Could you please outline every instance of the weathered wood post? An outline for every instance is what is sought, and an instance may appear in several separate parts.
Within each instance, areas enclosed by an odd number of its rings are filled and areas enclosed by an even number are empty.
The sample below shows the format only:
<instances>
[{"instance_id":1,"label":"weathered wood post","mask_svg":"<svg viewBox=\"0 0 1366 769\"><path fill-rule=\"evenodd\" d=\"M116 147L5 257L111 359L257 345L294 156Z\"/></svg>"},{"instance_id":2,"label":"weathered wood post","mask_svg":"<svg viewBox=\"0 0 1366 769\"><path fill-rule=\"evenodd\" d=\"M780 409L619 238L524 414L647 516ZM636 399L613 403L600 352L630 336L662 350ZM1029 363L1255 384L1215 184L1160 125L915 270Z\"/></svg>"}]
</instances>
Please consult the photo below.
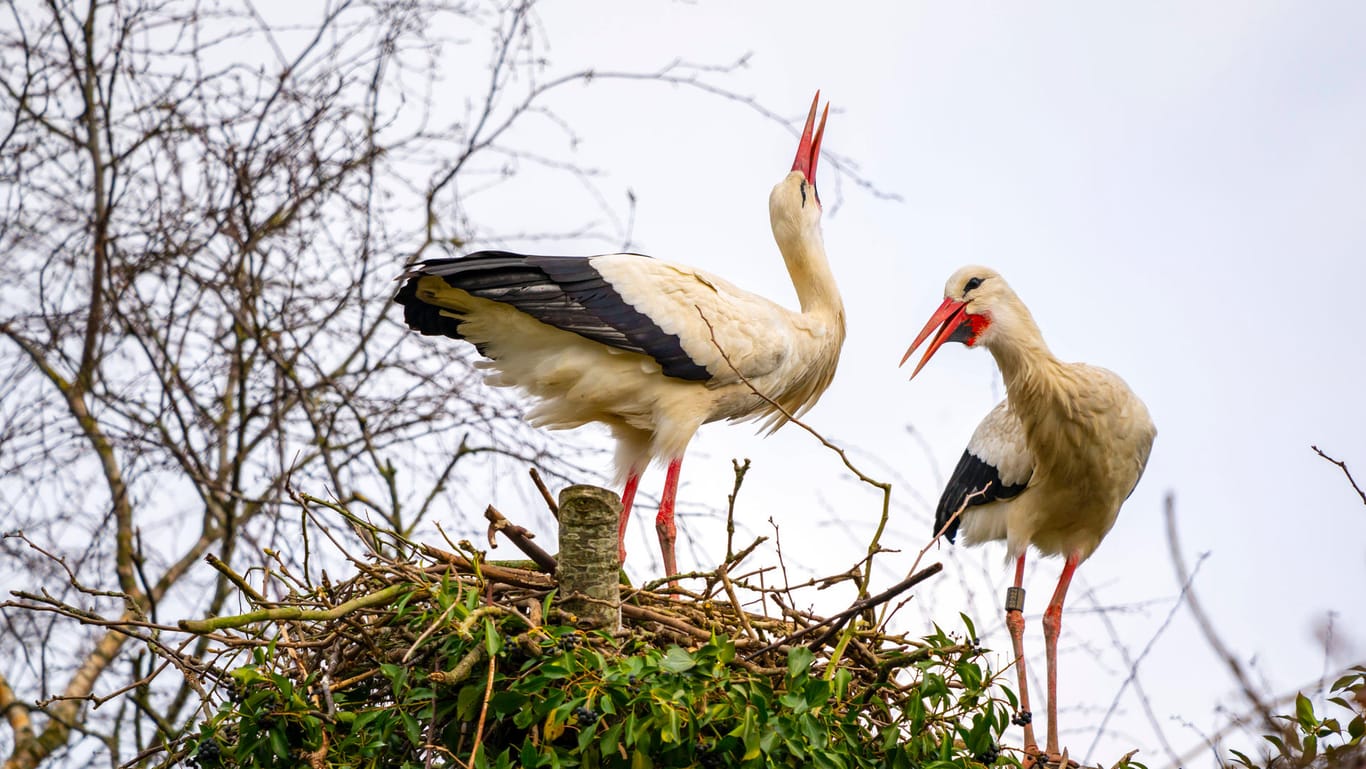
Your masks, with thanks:
<instances>
[{"instance_id":1,"label":"weathered wood post","mask_svg":"<svg viewBox=\"0 0 1366 769\"><path fill-rule=\"evenodd\" d=\"M576 617L581 627L613 631L619 630L621 619L619 580L618 531L621 503L617 494L609 490L587 485L575 485L563 489L559 496L559 551L556 575L559 586L557 602L562 610Z\"/></svg>"}]
</instances>

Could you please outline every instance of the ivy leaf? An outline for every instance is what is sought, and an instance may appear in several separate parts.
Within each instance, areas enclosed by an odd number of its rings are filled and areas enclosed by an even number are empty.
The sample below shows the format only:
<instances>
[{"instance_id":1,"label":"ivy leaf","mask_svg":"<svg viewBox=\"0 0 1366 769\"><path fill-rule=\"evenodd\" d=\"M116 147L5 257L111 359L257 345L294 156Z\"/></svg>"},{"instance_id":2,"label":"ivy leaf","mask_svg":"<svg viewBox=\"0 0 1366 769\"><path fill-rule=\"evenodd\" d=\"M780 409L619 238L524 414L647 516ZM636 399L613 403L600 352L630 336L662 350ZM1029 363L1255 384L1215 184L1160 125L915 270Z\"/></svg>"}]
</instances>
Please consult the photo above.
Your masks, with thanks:
<instances>
[{"instance_id":1,"label":"ivy leaf","mask_svg":"<svg viewBox=\"0 0 1366 769\"><path fill-rule=\"evenodd\" d=\"M671 646L659 663L659 668L668 672L679 673L687 671L695 667L696 663L688 652L677 646Z\"/></svg>"},{"instance_id":2,"label":"ivy leaf","mask_svg":"<svg viewBox=\"0 0 1366 769\"><path fill-rule=\"evenodd\" d=\"M504 641L503 636L498 631L491 618L484 616L484 632L486 651L490 657L495 657L503 647Z\"/></svg>"},{"instance_id":3,"label":"ivy leaf","mask_svg":"<svg viewBox=\"0 0 1366 769\"><path fill-rule=\"evenodd\" d=\"M814 660L814 655L811 650L804 646L796 646L789 651L788 660L788 675L790 679L795 679L806 674Z\"/></svg>"}]
</instances>

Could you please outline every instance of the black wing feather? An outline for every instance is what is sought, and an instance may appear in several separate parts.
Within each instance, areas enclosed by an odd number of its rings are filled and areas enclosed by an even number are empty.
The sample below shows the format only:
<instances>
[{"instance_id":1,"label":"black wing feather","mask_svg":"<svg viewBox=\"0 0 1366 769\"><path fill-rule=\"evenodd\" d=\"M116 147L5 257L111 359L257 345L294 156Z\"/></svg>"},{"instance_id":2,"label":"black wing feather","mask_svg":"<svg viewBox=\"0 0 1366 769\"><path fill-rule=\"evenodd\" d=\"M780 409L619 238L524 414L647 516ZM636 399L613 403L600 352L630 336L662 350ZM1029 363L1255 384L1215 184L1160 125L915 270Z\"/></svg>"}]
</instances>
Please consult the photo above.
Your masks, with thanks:
<instances>
[{"instance_id":1,"label":"black wing feather","mask_svg":"<svg viewBox=\"0 0 1366 769\"><path fill-rule=\"evenodd\" d=\"M938 535L942 529L949 542L954 542L962 516L949 520L969 496L985 488L985 492L973 497L968 503L968 507L1014 498L1026 488L1028 478L1015 485L1003 485L998 469L975 455L969 450L965 450L952 475L938 503L933 534Z\"/></svg>"},{"instance_id":2,"label":"black wing feather","mask_svg":"<svg viewBox=\"0 0 1366 769\"><path fill-rule=\"evenodd\" d=\"M414 264L403 277L406 281L394 299L405 307L405 323L423 334L463 338L459 330L460 321L416 297L416 282L423 276L439 276L449 285L484 299L506 303L547 324L615 348L643 354L657 361L667 376L694 381L710 380L712 374L686 354L677 335L666 333L648 316L626 302L591 264L592 257L568 257L525 255L499 251L481 251L460 258L430 260Z\"/></svg>"}]
</instances>

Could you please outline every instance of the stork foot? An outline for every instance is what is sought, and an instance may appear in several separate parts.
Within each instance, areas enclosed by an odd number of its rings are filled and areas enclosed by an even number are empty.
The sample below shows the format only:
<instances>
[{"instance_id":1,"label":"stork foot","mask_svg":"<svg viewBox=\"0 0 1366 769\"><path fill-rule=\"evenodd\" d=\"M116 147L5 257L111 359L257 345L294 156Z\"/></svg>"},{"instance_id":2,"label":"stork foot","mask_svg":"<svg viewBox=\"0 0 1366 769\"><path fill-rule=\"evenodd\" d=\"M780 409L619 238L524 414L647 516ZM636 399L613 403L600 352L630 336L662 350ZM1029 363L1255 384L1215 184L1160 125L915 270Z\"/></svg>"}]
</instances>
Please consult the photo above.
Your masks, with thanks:
<instances>
[{"instance_id":1,"label":"stork foot","mask_svg":"<svg viewBox=\"0 0 1366 769\"><path fill-rule=\"evenodd\" d=\"M1039 750L1037 746L1026 746L1024 750L1024 757L1021 763L1022 769L1080 769L1080 764L1070 759L1066 749L1058 753L1049 754Z\"/></svg>"},{"instance_id":2,"label":"stork foot","mask_svg":"<svg viewBox=\"0 0 1366 769\"><path fill-rule=\"evenodd\" d=\"M1037 746L1030 747L1026 746L1024 750L1024 757L1020 764L1025 769L1081 769L1080 764L1070 759L1065 748L1061 753L1049 754L1039 750Z\"/></svg>"},{"instance_id":3,"label":"stork foot","mask_svg":"<svg viewBox=\"0 0 1366 769\"><path fill-rule=\"evenodd\" d=\"M1064 748L1061 753L1049 754L1045 758L1048 767L1059 769L1080 769L1080 763L1070 760L1067 749Z\"/></svg>"}]
</instances>

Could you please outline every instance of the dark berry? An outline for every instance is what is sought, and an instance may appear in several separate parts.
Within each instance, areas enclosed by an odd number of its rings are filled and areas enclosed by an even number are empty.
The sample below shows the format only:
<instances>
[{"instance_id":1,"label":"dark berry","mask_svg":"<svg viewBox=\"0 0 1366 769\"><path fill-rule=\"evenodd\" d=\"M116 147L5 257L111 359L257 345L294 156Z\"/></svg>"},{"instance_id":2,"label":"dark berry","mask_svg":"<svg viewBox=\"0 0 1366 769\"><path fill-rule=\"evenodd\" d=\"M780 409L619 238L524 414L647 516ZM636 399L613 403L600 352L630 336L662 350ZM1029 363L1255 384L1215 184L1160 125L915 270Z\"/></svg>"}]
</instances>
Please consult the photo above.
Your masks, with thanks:
<instances>
[{"instance_id":1,"label":"dark berry","mask_svg":"<svg viewBox=\"0 0 1366 769\"><path fill-rule=\"evenodd\" d=\"M1011 718L1011 723L1017 726L1026 726L1032 723L1032 713L1029 711L1019 711Z\"/></svg>"},{"instance_id":2,"label":"dark berry","mask_svg":"<svg viewBox=\"0 0 1366 769\"><path fill-rule=\"evenodd\" d=\"M999 747L993 743L986 749L974 756L974 760L978 762L989 766L995 763L1000 754Z\"/></svg>"},{"instance_id":3,"label":"dark berry","mask_svg":"<svg viewBox=\"0 0 1366 769\"><path fill-rule=\"evenodd\" d=\"M197 748L192 759L193 763L201 767L211 767L220 765L221 761L221 749L216 740L210 738L200 743Z\"/></svg>"}]
</instances>

